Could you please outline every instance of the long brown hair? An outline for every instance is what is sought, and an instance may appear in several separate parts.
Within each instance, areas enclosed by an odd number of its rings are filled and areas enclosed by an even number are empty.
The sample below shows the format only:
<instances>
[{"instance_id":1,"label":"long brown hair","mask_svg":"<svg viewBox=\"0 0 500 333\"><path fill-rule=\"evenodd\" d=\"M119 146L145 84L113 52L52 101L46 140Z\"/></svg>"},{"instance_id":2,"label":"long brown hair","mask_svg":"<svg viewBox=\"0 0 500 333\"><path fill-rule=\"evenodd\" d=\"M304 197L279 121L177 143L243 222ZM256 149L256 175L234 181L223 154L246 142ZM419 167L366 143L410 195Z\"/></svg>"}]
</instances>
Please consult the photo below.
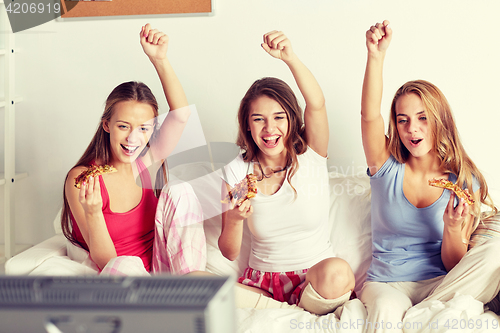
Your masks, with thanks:
<instances>
[{"instance_id":1,"label":"long brown hair","mask_svg":"<svg viewBox=\"0 0 500 333\"><path fill-rule=\"evenodd\" d=\"M253 161L257 160L257 156L259 149L253 139L249 130L249 116L251 111L252 103L258 98L262 96L266 96L276 101L282 107L286 114L288 121L288 128L284 143L287 155L287 166L291 167L286 180L291 184L291 179L298 169L298 162L297 155L303 154L307 149L307 144L304 137L304 125L302 112L295 95L290 87L283 81L279 79L270 77L265 77L254 82L248 90L240 103L240 107L238 113L239 131L236 144L244 150L243 157L245 162Z\"/></svg>"},{"instance_id":2,"label":"long brown hair","mask_svg":"<svg viewBox=\"0 0 500 333\"><path fill-rule=\"evenodd\" d=\"M496 214L497 210L488 194L488 187L484 177L465 151L461 141L449 103L443 93L433 84L424 80L415 80L406 83L398 89L392 101L390 119L388 130L389 145L388 146L389 151L399 163L405 163L408 159L410 154L400 139L397 128L396 109L397 100L403 95L416 94L421 100L425 108L430 127L433 137L433 146L437 153L441 162L440 168L446 173L454 173L457 177L457 184L461 187L465 187L472 193L473 176L475 177L480 186L480 195L481 203L485 204L493 210L487 216ZM474 208L474 216L479 217L480 204L476 204ZM478 226L479 221L477 218L473 226L473 231Z\"/></svg>"},{"instance_id":3,"label":"long brown hair","mask_svg":"<svg viewBox=\"0 0 500 333\"><path fill-rule=\"evenodd\" d=\"M86 150L72 169L81 166L89 167L93 162L98 162L103 165L110 163L111 157L110 134L104 130L103 123L110 120L113 114L114 106L120 102L125 101L135 101L148 104L152 107L155 119L155 125L156 125L158 114L158 104L153 94L147 85L141 82L132 81L121 84L114 88L108 97L105 104L105 108L95 134ZM76 245L81 245L74 237L72 233L72 229L69 204L65 194L65 185L63 188L63 200L64 200L61 217L61 225L64 236L71 242ZM164 184L166 183L166 167L164 161L161 168L157 172L155 187L156 189L155 193L158 198ZM140 156L144 156L149 150L149 141L147 147L142 151ZM154 140L156 136L154 132L150 140ZM66 177L65 182L67 181L68 173Z\"/></svg>"}]
</instances>

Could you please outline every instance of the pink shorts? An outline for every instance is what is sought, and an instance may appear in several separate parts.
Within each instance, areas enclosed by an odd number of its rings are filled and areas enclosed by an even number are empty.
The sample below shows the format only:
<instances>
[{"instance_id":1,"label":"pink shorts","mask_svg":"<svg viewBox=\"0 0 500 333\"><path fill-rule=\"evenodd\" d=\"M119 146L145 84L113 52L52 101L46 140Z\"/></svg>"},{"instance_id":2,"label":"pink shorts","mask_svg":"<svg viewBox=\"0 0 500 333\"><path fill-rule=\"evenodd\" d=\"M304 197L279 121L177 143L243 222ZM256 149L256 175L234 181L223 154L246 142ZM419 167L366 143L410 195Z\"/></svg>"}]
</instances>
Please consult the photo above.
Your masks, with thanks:
<instances>
[{"instance_id":1,"label":"pink shorts","mask_svg":"<svg viewBox=\"0 0 500 333\"><path fill-rule=\"evenodd\" d=\"M239 283L250 286L259 288L270 293L274 299L283 302L287 302L290 304L298 304L301 293L304 287L307 269L288 272L263 272L247 267L242 275L238 280Z\"/></svg>"}]
</instances>

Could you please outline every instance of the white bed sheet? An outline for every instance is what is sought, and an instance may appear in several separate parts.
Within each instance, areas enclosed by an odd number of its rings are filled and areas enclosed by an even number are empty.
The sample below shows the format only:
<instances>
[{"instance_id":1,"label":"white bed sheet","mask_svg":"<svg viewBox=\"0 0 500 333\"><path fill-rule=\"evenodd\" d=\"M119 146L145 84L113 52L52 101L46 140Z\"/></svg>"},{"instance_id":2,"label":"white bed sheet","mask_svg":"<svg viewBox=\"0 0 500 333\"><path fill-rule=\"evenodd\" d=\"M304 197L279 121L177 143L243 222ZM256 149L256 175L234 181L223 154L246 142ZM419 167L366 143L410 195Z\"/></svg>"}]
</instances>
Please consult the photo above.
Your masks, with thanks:
<instances>
[{"instance_id":1,"label":"white bed sheet","mask_svg":"<svg viewBox=\"0 0 500 333\"><path fill-rule=\"evenodd\" d=\"M304 311L289 309L237 309L236 315L237 333L253 333L270 332L277 333L302 332L312 333L363 332L368 324L365 308L359 299L348 301L344 308L333 313L321 316L317 316ZM485 311L482 303L469 296L457 294L448 302L432 301L423 302L408 310L401 325L404 333L443 333L447 332L466 333L473 333L500 332L500 316L490 311ZM379 332L397 332L393 329Z\"/></svg>"}]
</instances>

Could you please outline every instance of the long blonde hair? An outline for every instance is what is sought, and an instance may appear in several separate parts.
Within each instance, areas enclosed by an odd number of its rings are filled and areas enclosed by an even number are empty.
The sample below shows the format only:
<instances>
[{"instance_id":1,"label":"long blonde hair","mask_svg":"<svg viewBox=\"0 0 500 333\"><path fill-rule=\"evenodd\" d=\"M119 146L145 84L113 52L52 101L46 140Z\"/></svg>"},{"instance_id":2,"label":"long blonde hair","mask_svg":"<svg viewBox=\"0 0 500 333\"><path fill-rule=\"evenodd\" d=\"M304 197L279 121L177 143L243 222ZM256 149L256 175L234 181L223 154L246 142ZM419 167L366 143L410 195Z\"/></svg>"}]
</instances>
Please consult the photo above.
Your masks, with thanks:
<instances>
[{"instance_id":1,"label":"long blonde hair","mask_svg":"<svg viewBox=\"0 0 500 333\"><path fill-rule=\"evenodd\" d=\"M390 119L388 129L388 135L389 141L388 150L395 158L400 163L405 163L411 155L402 142L398 134L396 114L396 103L400 96L411 94L416 94L421 100L425 109L434 141L433 146L437 153L441 162L440 168L446 173L454 173L457 177L457 184L462 188L466 187L473 194L473 176L478 181L480 188L480 201L491 208L491 212L486 212L487 216L491 216L497 214L497 209L494 205L488 193L488 187L484 177L465 151L461 141L449 103L443 93L433 84L424 80L415 80L406 83L398 89L392 101ZM475 204L473 216L479 217L480 205ZM477 218L473 226L473 231L478 226L479 221Z\"/></svg>"}]
</instances>

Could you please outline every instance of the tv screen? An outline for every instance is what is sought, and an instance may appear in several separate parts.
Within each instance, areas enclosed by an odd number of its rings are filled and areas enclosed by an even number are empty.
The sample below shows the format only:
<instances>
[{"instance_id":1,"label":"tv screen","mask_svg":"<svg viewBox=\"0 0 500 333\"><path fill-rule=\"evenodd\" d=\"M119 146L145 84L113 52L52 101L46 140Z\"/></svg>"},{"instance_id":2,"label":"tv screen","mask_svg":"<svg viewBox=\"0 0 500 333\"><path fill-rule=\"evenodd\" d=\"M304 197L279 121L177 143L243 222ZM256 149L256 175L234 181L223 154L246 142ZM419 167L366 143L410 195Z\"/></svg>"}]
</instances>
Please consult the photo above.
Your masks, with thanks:
<instances>
[{"instance_id":1,"label":"tv screen","mask_svg":"<svg viewBox=\"0 0 500 333\"><path fill-rule=\"evenodd\" d=\"M0 276L0 332L46 332L50 333L121 332L146 333L150 332L175 333L190 332L197 333L212 332L216 333L235 332L234 280L230 277L210 276L174 276L167 275L147 277L59 277L35 276Z\"/></svg>"}]
</instances>

